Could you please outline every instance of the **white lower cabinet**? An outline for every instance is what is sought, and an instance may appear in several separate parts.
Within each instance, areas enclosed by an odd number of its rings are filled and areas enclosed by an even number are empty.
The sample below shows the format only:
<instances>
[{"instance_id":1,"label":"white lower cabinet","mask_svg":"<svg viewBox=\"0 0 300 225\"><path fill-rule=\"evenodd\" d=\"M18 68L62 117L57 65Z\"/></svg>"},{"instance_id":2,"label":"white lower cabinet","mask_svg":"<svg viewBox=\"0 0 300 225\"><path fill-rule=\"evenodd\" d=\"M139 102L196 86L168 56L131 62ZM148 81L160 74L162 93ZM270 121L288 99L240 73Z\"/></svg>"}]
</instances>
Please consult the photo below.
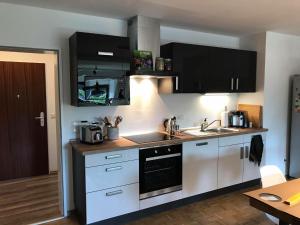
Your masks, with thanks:
<instances>
[{"instance_id":1,"label":"white lower cabinet","mask_svg":"<svg viewBox=\"0 0 300 225\"><path fill-rule=\"evenodd\" d=\"M118 216L139 210L139 184L133 184L99 191L86 194L86 220L87 224L93 223L99 221Z\"/></svg>"},{"instance_id":2,"label":"white lower cabinet","mask_svg":"<svg viewBox=\"0 0 300 225\"><path fill-rule=\"evenodd\" d=\"M244 146L244 167L243 178L243 182L251 181L252 180L259 179L260 177L260 168L258 164L253 162L250 162L249 159L250 153L250 149L251 143L245 143Z\"/></svg>"},{"instance_id":3,"label":"white lower cabinet","mask_svg":"<svg viewBox=\"0 0 300 225\"><path fill-rule=\"evenodd\" d=\"M218 157L218 138L198 141L184 142L183 145L183 197L188 197L199 194L211 191L217 189Z\"/></svg>"},{"instance_id":4,"label":"white lower cabinet","mask_svg":"<svg viewBox=\"0 0 300 225\"><path fill-rule=\"evenodd\" d=\"M219 147L219 151L218 172L218 188L222 188L237 184L242 183L243 179L243 144L234 144L236 145L225 146Z\"/></svg>"}]
</instances>

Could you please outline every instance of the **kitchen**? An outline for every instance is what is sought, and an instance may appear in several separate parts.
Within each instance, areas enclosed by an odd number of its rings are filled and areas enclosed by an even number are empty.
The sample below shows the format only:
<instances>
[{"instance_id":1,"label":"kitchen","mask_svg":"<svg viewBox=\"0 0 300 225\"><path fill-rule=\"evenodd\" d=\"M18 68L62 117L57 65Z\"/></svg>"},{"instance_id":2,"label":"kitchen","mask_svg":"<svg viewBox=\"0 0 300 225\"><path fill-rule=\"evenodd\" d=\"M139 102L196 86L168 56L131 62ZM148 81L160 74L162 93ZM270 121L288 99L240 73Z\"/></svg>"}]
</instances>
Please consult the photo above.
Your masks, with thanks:
<instances>
[{"instance_id":1,"label":"kitchen","mask_svg":"<svg viewBox=\"0 0 300 225\"><path fill-rule=\"evenodd\" d=\"M208 121L206 117L199 126L180 129L175 116L163 121L164 130L159 132L143 133L119 137L119 128L122 124L123 116L106 116L95 122L78 121L76 126L80 141L72 141L74 196L76 212L82 224L104 223L122 223L126 217L139 211L188 198L215 191L217 193L235 185L253 185L259 183L259 167L263 156L254 152L262 152L267 130L262 128L261 106L239 104L240 110L228 112L226 105L223 112L218 116L221 120ZM72 105L80 107L95 105L106 106L129 105L131 100L130 91L132 87L129 83L130 79L157 80L157 94L195 93L250 92L255 91L256 75L256 52L220 48L179 43L172 43L160 46L160 20L141 16L136 16L128 20L128 38L78 32L70 37L71 81ZM260 146L255 149L253 139L258 137ZM122 202L126 205L120 209L117 202ZM219 74L231 74L223 78ZM133 60L129 55L133 50ZM142 89L142 95L148 90ZM154 39L149 42L149 36Z\"/></svg>"},{"instance_id":2,"label":"kitchen","mask_svg":"<svg viewBox=\"0 0 300 225\"><path fill-rule=\"evenodd\" d=\"M288 100L288 76L298 73L298 54L290 49L298 49L298 40L296 36L269 31L265 33L243 37L202 32L181 28L169 26L162 24L160 30L160 46L172 42L176 42L234 49L252 50L257 52L257 59L256 92L242 93L209 94L203 95L198 93L168 94L158 94L159 79L130 79L130 106L72 107L70 101L69 57L68 38L76 32L84 32L98 34L104 34L127 37L127 20L100 18L68 13L45 9L2 3L1 15L8 20L12 21L12 27L4 35L1 46L17 46L29 48L60 49L60 84L61 98L62 156L63 162L64 216L74 209L72 177L72 158L69 140L76 138L75 128L81 120L95 121L104 116L115 117L120 115L124 118L119 126L120 136L128 136L156 131L163 130L163 120L175 116L181 128L200 126L206 117L209 123L218 118L227 105L228 111L237 109L237 104L263 105L263 121L264 127L270 129L266 133L266 146L265 155L267 164L275 164L285 171L286 145L288 143L286 131L288 127L287 119L288 109L287 104ZM27 28L32 27L25 37L17 35L22 26ZM18 12L24 23L23 25L11 16ZM65 22L65 28L61 28L61 22L55 16L56 12ZM43 27L44 23L50 24L48 28ZM278 90L282 90L282 95L278 96ZM36 19L32 21L28 20L31 16ZM242 141L238 141L239 144L249 143ZM1 26L6 27L3 21ZM284 58L292 60L280 60ZM39 18L44 18L40 22ZM284 137L282 142L280 137Z\"/></svg>"}]
</instances>

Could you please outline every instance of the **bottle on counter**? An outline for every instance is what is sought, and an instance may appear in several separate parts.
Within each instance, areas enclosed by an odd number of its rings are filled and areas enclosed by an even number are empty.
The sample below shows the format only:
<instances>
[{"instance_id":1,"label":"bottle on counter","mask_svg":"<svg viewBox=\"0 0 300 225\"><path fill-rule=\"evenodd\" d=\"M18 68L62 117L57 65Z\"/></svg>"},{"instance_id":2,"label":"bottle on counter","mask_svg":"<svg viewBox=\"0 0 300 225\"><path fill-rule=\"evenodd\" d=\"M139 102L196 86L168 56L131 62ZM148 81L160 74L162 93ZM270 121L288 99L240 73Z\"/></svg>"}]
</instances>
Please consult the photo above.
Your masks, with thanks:
<instances>
[{"instance_id":1,"label":"bottle on counter","mask_svg":"<svg viewBox=\"0 0 300 225\"><path fill-rule=\"evenodd\" d=\"M229 113L227 109L227 106L225 106L225 111L221 112L221 126L227 128L225 127L229 127Z\"/></svg>"}]
</instances>

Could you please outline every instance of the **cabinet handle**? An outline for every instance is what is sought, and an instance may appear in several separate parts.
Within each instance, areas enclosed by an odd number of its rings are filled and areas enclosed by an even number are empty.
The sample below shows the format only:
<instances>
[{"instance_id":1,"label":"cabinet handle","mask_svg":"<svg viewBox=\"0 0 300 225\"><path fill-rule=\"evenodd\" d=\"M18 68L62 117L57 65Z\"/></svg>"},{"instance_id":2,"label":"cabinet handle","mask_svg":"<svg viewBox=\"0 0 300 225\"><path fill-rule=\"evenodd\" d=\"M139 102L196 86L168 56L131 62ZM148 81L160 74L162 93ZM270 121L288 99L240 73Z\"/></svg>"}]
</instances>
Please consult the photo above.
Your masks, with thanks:
<instances>
[{"instance_id":1,"label":"cabinet handle","mask_svg":"<svg viewBox=\"0 0 300 225\"><path fill-rule=\"evenodd\" d=\"M235 89L234 88L234 78L231 78L231 90Z\"/></svg>"},{"instance_id":2,"label":"cabinet handle","mask_svg":"<svg viewBox=\"0 0 300 225\"><path fill-rule=\"evenodd\" d=\"M236 78L236 90L239 90L239 78Z\"/></svg>"},{"instance_id":3,"label":"cabinet handle","mask_svg":"<svg viewBox=\"0 0 300 225\"><path fill-rule=\"evenodd\" d=\"M179 87L179 79L177 75L175 78L175 90L178 91Z\"/></svg>"},{"instance_id":4,"label":"cabinet handle","mask_svg":"<svg viewBox=\"0 0 300 225\"><path fill-rule=\"evenodd\" d=\"M244 157L244 147L241 147L240 150L240 159L243 159Z\"/></svg>"},{"instance_id":5,"label":"cabinet handle","mask_svg":"<svg viewBox=\"0 0 300 225\"><path fill-rule=\"evenodd\" d=\"M245 148L245 158L249 158L249 147L247 145Z\"/></svg>"},{"instance_id":6,"label":"cabinet handle","mask_svg":"<svg viewBox=\"0 0 300 225\"><path fill-rule=\"evenodd\" d=\"M112 52L110 52L98 51L98 55L101 56L114 56L114 53Z\"/></svg>"},{"instance_id":7,"label":"cabinet handle","mask_svg":"<svg viewBox=\"0 0 300 225\"><path fill-rule=\"evenodd\" d=\"M113 155L105 156L105 159L113 159L120 158L123 156L120 154L115 154L117 155Z\"/></svg>"},{"instance_id":8,"label":"cabinet handle","mask_svg":"<svg viewBox=\"0 0 300 225\"><path fill-rule=\"evenodd\" d=\"M113 167L107 168L104 170L107 172L112 172L110 171L120 170L124 168L121 166L115 166L117 167Z\"/></svg>"},{"instance_id":9,"label":"cabinet handle","mask_svg":"<svg viewBox=\"0 0 300 225\"><path fill-rule=\"evenodd\" d=\"M110 196L121 194L124 192L121 190L115 190L117 191L107 192L106 195L107 196L109 197Z\"/></svg>"},{"instance_id":10,"label":"cabinet handle","mask_svg":"<svg viewBox=\"0 0 300 225\"><path fill-rule=\"evenodd\" d=\"M203 142L199 143L196 143L196 146L201 146L208 145L208 142Z\"/></svg>"}]
</instances>

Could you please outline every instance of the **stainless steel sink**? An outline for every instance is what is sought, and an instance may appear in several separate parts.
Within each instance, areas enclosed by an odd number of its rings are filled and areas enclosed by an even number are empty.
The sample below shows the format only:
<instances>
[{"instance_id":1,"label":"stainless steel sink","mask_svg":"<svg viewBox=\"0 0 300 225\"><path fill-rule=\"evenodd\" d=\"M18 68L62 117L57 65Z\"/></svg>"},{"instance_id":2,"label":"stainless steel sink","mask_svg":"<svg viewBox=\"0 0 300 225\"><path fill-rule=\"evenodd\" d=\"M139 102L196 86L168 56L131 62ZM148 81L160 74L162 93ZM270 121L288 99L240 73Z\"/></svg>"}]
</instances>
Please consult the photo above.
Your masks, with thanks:
<instances>
[{"instance_id":1,"label":"stainless steel sink","mask_svg":"<svg viewBox=\"0 0 300 225\"><path fill-rule=\"evenodd\" d=\"M212 132L204 132L199 130L201 129L195 129L193 130L187 130L183 132L183 133L195 136L203 136L212 135Z\"/></svg>"},{"instance_id":2,"label":"stainless steel sink","mask_svg":"<svg viewBox=\"0 0 300 225\"><path fill-rule=\"evenodd\" d=\"M207 129L204 131L202 131L198 128L193 128L191 129L190 129L183 131L183 133L195 136L205 136L217 134L226 133L238 132L239 131L238 129L230 128L215 128Z\"/></svg>"},{"instance_id":3,"label":"stainless steel sink","mask_svg":"<svg viewBox=\"0 0 300 225\"><path fill-rule=\"evenodd\" d=\"M240 131L238 129L230 128L212 128L210 129L206 129L205 132L220 133L227 133L236 132Z\"/></svg>"}]
</instances>

